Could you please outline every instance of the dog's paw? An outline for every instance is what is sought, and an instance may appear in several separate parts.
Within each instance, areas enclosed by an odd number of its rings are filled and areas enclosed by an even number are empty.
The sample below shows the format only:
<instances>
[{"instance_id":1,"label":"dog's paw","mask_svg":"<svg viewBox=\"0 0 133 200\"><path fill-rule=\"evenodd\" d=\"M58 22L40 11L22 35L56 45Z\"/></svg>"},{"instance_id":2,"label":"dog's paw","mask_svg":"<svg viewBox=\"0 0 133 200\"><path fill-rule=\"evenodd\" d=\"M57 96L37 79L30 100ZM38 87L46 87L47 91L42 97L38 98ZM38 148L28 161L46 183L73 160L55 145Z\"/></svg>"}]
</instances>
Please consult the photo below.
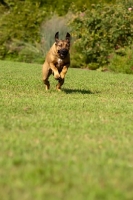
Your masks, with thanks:
<instances>
[{"instance_id":1,"label":"dog's paw","mask_svg":"<svg viewBox=\"0 0 133 200\"><path fill-rule=\"evenodd\" d=\"M57 91L61 91L61 87L58 83L56 86Z\"/></svg>"},{"instance_id":2,"label":"dog's paw","mask_svg":"<svg viewBox=\"0 0 133 200\"><path fill-rule=\"evenodd\" d=\"M48 91L50 88L50 86L46 85L45 89L46 87L46 91Z\"/></svg>"},{"instance_id":3,"label":"dog's paw","mask_svg":"<svg viewBox=\"0 0 133 200\"><path fill-rule=\"evenodd\" d=\"M62 72L60 75L61 80L62 79L66 78L65 77L65 76Z\"/></svg>"},{"instance_id":4,"label":"dog's paw","mask_svg":"<svg viewBox=\"0 0 133 200\"><path fill-rule=\"evenodd\" d=\"M57 80L60 80L61 76L60 78L60 74L54 74L54 78Z\"/></svg>"}]
</instances>

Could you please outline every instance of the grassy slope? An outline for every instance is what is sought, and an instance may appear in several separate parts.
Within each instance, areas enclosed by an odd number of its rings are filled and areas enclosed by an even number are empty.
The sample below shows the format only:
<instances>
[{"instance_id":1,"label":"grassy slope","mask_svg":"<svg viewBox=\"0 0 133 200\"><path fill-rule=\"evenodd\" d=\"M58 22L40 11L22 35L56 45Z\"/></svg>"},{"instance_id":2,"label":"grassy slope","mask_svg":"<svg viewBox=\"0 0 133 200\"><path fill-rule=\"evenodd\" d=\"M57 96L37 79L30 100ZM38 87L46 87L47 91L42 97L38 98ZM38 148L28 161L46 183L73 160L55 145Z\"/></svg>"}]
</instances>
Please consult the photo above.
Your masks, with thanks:
<instances>
[{"instance_id":1,"label":"grassy slope","mask_svg":"<svg viewBox=\"0 0 133 200\"><path fill-rule=\"evenodd\" d=\"M105 200L132 200L133 196L133 104L133 76L129 75L96 72L76 69L69 69L62 92L55 91L55 86L56 82L51 76L51 90L46 92L41 81L41 66L28 64L0 61L0 94L1 98L0 105L0 177L0 200L12 200L40 200L44 199L51 200Z\"/></svg>"}]
</instances>

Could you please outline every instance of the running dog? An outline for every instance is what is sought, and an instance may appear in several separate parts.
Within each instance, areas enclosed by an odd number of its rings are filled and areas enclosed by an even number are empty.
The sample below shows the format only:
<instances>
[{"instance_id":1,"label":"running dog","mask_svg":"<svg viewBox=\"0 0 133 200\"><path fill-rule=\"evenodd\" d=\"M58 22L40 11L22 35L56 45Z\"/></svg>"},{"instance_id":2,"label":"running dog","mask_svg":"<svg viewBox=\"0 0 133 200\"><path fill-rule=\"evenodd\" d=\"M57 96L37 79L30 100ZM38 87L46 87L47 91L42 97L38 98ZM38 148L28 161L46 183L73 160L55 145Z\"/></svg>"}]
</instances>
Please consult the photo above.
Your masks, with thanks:
<instances>
[{"instance_id":1,"label":"running dog","mask_svg":"<svg viewBox=\"0 0 133 200\"><path fill-rule=\"evenodd\" d=\"M43 68L43 81L46 87L46 90L49 90L50 88L50 84L49 79L48 81L50 75L53 74L55 79L58 80L58 85L57 83L56 88L59 92L61 89L61 87L64 83L65 76L70 65L70 52L69 54L70 46L70 42L71 36L68 32L66 35L66 36L65 40L60 40L59 37L59 33L58 31L55 35L55 42L50 49L46 56L45 63L44 61Z\"/></svg>"}]
</instances>

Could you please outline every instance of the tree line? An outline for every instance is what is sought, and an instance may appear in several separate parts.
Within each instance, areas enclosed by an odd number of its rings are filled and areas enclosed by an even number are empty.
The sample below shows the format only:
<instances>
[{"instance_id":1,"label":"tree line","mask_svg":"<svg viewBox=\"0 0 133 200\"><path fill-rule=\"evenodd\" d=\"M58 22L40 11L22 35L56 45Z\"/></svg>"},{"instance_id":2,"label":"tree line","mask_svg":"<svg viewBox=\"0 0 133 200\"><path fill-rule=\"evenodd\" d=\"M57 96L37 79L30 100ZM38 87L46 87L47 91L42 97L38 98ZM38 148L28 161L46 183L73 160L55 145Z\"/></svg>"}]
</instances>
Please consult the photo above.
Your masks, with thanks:
<instances>
[{"instance_id":1,"label":"tree line","mask_svg":"<svg viewBox=\"0 0 133 200\"><path fill-rule=\"evenodd\" d=\"M132 68L133 62L133 51L132 47L133 35L133 5L132 0L102 0L98 2L95 0L87 0L84 2L81 0L0 0L0 59L7 59L26 62L35 62L42 63L44 60L45 54L53 41L55 31L61 30L66 32L69 28L74 39L72 47L72 52L71 67L86 67L90 69L95 69L106 66L113 61L110 59L122 60L128 63L123 65L128 67L123 70L127 73L133 72ZM124 57L117 57L122 56Z\"/></svg>"}]
</instances>

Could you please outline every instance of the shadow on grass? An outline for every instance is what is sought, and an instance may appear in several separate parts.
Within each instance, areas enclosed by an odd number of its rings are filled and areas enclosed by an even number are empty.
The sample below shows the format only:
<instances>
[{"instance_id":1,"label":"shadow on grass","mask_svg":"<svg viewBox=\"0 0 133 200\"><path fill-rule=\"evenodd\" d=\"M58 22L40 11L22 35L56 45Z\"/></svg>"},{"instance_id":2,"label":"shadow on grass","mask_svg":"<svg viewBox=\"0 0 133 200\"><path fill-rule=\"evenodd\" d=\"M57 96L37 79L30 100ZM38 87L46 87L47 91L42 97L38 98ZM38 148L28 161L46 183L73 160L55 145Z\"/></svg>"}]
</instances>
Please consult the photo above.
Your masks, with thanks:
<instances>
[{"instance_id":1,"label":"shadow on grass","mask_svg":"<svg viewBox=\"0 0 133 200\"><path fill-rule=\"evenodd\" d=\"M64 88L63 91L67 94L75 93L88 94L93 94L100 93L98 91L94 92L93 92L89 90L75 89L70 89Z\"/></svg>"}]
</instances>

